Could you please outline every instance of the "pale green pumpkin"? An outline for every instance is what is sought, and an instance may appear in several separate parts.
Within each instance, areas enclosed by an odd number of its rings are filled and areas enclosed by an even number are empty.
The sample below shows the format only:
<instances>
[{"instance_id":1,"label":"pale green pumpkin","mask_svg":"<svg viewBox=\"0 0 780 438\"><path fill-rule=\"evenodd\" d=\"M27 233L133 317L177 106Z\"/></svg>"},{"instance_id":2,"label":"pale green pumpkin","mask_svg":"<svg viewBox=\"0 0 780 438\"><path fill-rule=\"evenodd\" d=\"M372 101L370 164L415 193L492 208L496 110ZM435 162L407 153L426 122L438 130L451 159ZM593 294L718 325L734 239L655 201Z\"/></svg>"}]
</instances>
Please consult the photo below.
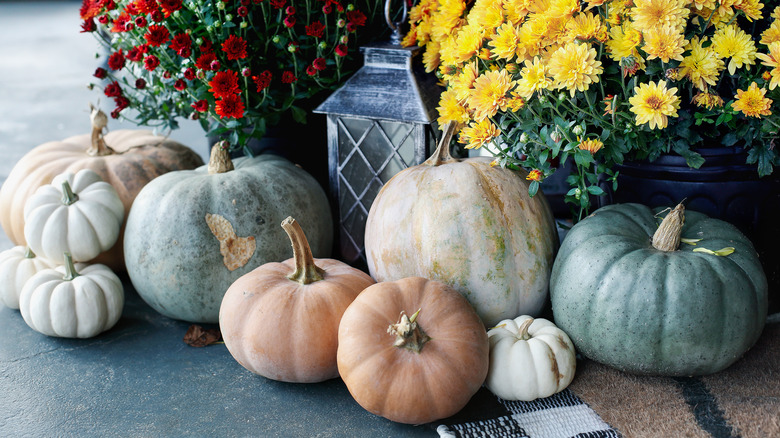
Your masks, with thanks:
<instances>
[{"instance_id":1,"label":"pale green pumpkin","mask_svg":"<svg viewBox=\"0 0 780 438\"><path fill-rule=\"evenodd\" d=\"M551 275L550 291L555 323L569 335L579 352L594 360L631 373L681 376L710 374L726 368L740 357L755 343L762 331L767 313L767 282L756 253L750 241L732 225L696 212L683 212L682 204L671 212L668 219L659 227L663 211L636 204L624 204L603 207L573 227L562 244ZM725 251L714 254L725 248L734 248L734 252Z\"/></svg>"},{"instance_id":2,"label":"pale green pumpkin","mask_svg":"<svg viewBox=\"0 0 780 438\"><path fill-rule=\"evenodd\" d=\"M231 164L226 152L218 145L214 148L209 165L190 171L174 171L153 180L139 193L128 217L124 242L126 263L130 279L141 297L153 308L167 317L194 322L218 323L220 303L229 286L241 276L268 262L277 262L290 258L292 251L284 231L277 225L288 216L293 216L306 228L313 255L324 258L330 255L332 243L332 221L328 200L323 190L312 176L282 157L271 155L235 159Z\"/></svg>"}]
</instances>

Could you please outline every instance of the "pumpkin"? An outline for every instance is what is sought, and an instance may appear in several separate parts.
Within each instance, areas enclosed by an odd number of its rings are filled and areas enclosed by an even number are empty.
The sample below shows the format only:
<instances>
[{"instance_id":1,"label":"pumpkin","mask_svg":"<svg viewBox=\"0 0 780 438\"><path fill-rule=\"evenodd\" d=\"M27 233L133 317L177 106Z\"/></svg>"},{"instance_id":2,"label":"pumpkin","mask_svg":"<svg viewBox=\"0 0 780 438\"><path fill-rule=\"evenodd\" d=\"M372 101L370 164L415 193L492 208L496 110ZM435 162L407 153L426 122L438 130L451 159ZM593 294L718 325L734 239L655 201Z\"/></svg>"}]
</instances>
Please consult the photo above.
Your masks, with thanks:
<instances>
[{"instance_id":1,"label":"pumpkin","mask_svg":"<svg viewBox=\"0 0 780 438\"><path fill-rule=\"evenodd\" d=\"M20 311L25 322L34 330L47 336L75 338L88 338L93 337L113 327L119 321L124 305L124 293L121 281L111 269L104 265L74 264L70 254L64 254L64 265L53 269L46 269L36 274L25 283L20 298Z\"/></svg>"},{"instance_id":2,"label":"pumpkin","mask_svg":"<svg viewBox=\"0 0 780 438\"><path fill-rule=\"evenodd\" d=\"M450 126L435 153L425 163L400 171L384 185L371 206L366 224L365 241L366 256L370 275L380 282L415 276L444 281L466 296L486 325L492 326L504 319L523 314L536 315L547 300L549 275L558 243L558 236L551 210L542 193L530 197L524 173L490 165L491 160L485 157L455 159L450 156L448 146L454 127Z\"/></svg>"},{"instance_id":3,"label":"pumpkin","mask_svg":"<svg viewBox=\"0 0 780 438\"><path fill-rule=\"evenodd\" d=\"M60 264L64 262L63 254L68 251L76 262L86 262L112 247L117 241L124 216L124 207L113 186L102 180L98 174L89 169L83 169L75 174L66 172L55 177L50 184L41 186L27 202L25 206L25 237L31 250L41 256Z\"/></svg>"},{"instance_id":4,"label":"pumpkin","mask_svg":"<svg viewBox=\"0 0 780 438\"><path fill-rule=\"evenodd\" d=\"M574 226L566 236L552 272L551 283L552 311L557 325L569 335L580 353L594 360L630 373L676 376L705 375L725 369L740 357L755 343L762 331L767 315L767 281L753 246L749 240L731 224L691 211L686 213L682 204L667 213L659 227L657 220L665 211L636 204L620 204L603 207Z\"/></svg>"},{"instance_id":5,"label":"pumpkin","mask_svg":"<svg viewBox=\"0 0 780 438\"><path fill-rule=\"evenodd\" d=\"M454 289L442 282L415 277L375 284L364 290L345 311L339 327L337 356L338 370L351 395L365 410L397 422L415 424L425 423L450 416L461 410L482 385L488 372L489 350L487 335L483 323L466 299Z\"/></svg>"},{"instance_id":6,"label":"pumpkin","mask_svg":"<svg viewBox=\"0 0 780 438\"><path fill-rule=\"evenodd\" d=\"M326 195L313 177L284 158L274 155L230 159L224 143L220 142L213 147L209 165L194 170L170 172L155 179L141 190L128 217L125 236L125 260L130 279L141 297L154 309L167 317L193 322L218 323L221 300L231 284L260 265L289 258L289 247L285 234L278 224L290 214L308 229L309 242L314 255L320 257L330 254L333 236L331 213Z\"/></svg>"},{"instance_id":7,"label":"pumpkin","mask_svg":"<svg viewBox=\"0 0 780 438\"><path fill-rule=\"evenodd\" d=\"M201 157L186 146L146 130L118 130L102 135L108 119L100 110L92 109L92 133L74 136L63 140L44 143L27 152L14 166L0 189L0 224L12 242L17 245L25 245L24 226L24 205L40 186L49 184L55 176L67 171L74 173L86 168L93 170L105 181L115 187L127 214L136 195L145 184L158 176L171 170L192 169L203 164ZM103 263L118 271L124 271L123 254L120 234L119 244L100 256L95 262Z\"/></svg>"},{"instance_id":8,"label":"pumpkin","mask_svg":"<svg viewBox=\"0 0 780 438\"><path fill-rule=\"evenodd\" d=\"M220 309L219 322L222 335L229 352L242 366L255 373L274 380L302 383L318 382L338 377L336 358L339 322L344 311L359 293L374 283L373 279L363 272L335 259L314 259L303 231L297 221L289 217L281 223L292 243L293 257L280 263L274 262L266 263L236 280L225 293Z\"/></svg>"},{"instance_id":9,"label":"pumpkin","mask_svg":"<svg viewBox=\"0 0 780 438\"><path fill-rule=\"evenodd\" d=\"M574 346L567 334L546 319L522 315L516 318L504 320L488 331L490 346L490 366L486 381L486 387L497 396L506 400L514 400L529 401L550 396L563 390L570 384L574 376L576 367L576 356Z\"/></svg>"},{"instance_id":10,"label":"pumpkin","mask_svg":"<svg viewBox=\"0 0 780 438\"><path fill-rule=\"evenodd\" d=\"M26 281L38 272L44 269L53 268L55 264L44 258L38 257L31 251L29 247L21 246L17 246L0 253L0 303L12 309L19 309L19 297Z\"/></svg>"}]
</instances>

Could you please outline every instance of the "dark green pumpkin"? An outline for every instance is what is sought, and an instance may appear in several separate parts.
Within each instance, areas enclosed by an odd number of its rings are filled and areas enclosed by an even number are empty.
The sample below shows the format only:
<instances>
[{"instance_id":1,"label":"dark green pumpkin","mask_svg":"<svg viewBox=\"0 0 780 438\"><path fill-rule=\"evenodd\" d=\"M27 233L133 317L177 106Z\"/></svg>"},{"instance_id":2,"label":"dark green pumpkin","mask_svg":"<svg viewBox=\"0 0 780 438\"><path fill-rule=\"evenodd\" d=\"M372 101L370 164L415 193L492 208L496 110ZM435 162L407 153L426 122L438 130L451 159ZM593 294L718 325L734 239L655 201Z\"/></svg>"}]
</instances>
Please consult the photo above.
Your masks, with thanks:
<instances>
[{"instance_id":1,"label":"dark green pumpkin","mask_svg":"<svg viewBox=\"0 0 780 438\"><path fill-rule=\"evenodd\" d=\"M568 334L579 351L588 358L630 373L677 376L704 375L723 370L737 360L755 343L762 331L767 316L767 281L752 243L731 224L694 212L686 212L680 235L680 228L668 232L676 214L682 215L682 205L667 215L671 218L658 228L665 211L636 204L622 204L603 207L571 229L562 244L551 273L551 300L555 323ZM722 256L693 251L698 248L715 251L732 246L734 253ZM685 239L701 239L694 244L685 243ZM664 243L654 245L653 235Z\"/></svg>"}]
</instances>

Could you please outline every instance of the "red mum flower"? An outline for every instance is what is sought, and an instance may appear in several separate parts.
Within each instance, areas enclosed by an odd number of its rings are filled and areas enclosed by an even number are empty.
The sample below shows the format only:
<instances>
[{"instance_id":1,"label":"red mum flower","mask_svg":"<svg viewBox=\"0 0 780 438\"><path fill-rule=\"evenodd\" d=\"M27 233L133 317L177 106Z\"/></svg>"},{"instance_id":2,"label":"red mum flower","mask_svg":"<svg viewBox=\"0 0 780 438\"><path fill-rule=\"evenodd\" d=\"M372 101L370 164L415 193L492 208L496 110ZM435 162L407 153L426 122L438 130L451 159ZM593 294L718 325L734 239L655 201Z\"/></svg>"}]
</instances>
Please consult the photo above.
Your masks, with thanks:
<instances>
[{"instance_id":1,"label":"red mum flower","mask_svg":"<svg viewBox=\"0 0 780 438\"><path fill-rule=\"evenodd\" d=\"M244 104L238 95L233 94L216 101L216 113L222 118L230 118L230 117L238 119L243 117L244 109Z\"/></svg>"},{"instance_id":2,"label":"red mum flower","mask_svg":"<svg viewBox=\"0 0 780 438\"><path fill-rule=\"evenodd\" d=\"M173 50L178 54L183 57L188 57L191 53L191 48L192 42L191 38L188 34L184 33L179 33L173 37L173 38L169 47Z\"/></svg>"},{"instance_id":3,"label":"red mum flower","mask_svg":"<svg viewBox=\"0 0 780 438\"><path fill-rule=\"evenodd\" d=\"M324 34L325 27L321 21L316 21L309 25L305 26L306 35L317 38L321 38Z\"/></svg>"},{"instance_id":4,"label":"red mum flower","mask_svg":"<svg viewBox=\"0 0 780 438\"><path fill-rule=\"evenodd\" d=\"M326 61L323 57L318 57L317 59L316 57L312 63L312 65L316 70L320 71L325 70L326 66Z\"/></svg>"},{"instance_id":5,"label":"red mum flower","mask_svg":"<svg viewBox=\"0 0 780 438\"><path fill-rule=\"evenodd\" d=\"M165 17L163 13L159 10L155 10L155 11L151 13L151 16L152 20L158 23L164 21Z\"/></svg>"},{"instance_id":6,"label":"red mum flower","mask_svg":"<svg viewBox=\"0 0 780 438\"><path fill-rule=\"evenodd\" d=\"M110 17L107 15L102 15L98 17L98 22L102 24L103 25L107 25L110 21Z\"/></svg>"},{"instance_id":7,"label":"red mum flower","mask_svg":"<svg viewBox=\"0 0 780 438\"><path fill-rule=\"evenodd\" d=\"M162 45L166 43L169 39L170 35L169 31L163 26L157 25L152 25L148 27L148 30L145 36L145 38L149 45L157 47Z\"/></svg>"},{"instance_id":8,"label":"red mum flower","mask_svg":"<svg viewBox=\"0 0 780 438\"><path fill-rule=\"evenodd\" d=\"M117 81L113 81L105 87L104 92L104 94L108 97L118 97L123 95L122 90L118 82Z\"/></svg>"},{"instance_id":9,"label":"red mum flower","mask_svg":"<svg viewBox=\"0 0 780 438\"><path fill-rule=\"evenodd\" d=\"M122 109L116 108L110 114L112 118L117 119L119 118L119 114L121 110Z\"/></svg>"},{"instance_id":10,"label":"red mum flower","mask_svg":"<svg viewBox=\"0 0 780 438\"><path fill-rule=\"evenodd\" d=\"M238 93L240 93L240 89L238 85L238 74L234 71L229 70L216 73L215 75L209 83L210 88L209 92L213 93L215 97L224 97Z\"/></svg>"},{"instance_id":11,"label":"red mum flower","mask_svg":"<svg viewBox=\"0 0 780 438\"><path fill-rule=\"evenodd\" d=\"M285 9L285 13L288 15L294 15L296 12L296 8L293 6L289 6Z\"/></svg>"},{"instance_id":12,"label":"red mum flower","mask_svg":"<svg viewBox=\"0 0 780 438\"><path fill-rule=\"evenodd\" d=\"M122 109L127 108L130 104L130 100L123 96L119 96L114 98L114 101L116 105L117 109L121 111Z\"/></svg>"},{"instance_id":13,"label":"red mum flower","mask_svg":"<svg viewBox=\"0 0 780 438\"><path fill-rule=\"evenodd\" d=\"M347 56L348 52L348 47L344 44L340 44L336 46L335 51L336 55L343 57Z\"/></svg>"},{"instance_id":14,"label":"red mum flower","mask_svg":"<svg viewBox=\"0 0 780 438\"><path fill-rule=\"evenodd\" d=\"M137 16L134 21L137 27L141 28L145 27L148 23L146 17L142 16Z\"/></svg>"},{"instance_id":15,"label":"red mum flower","mask_svg":"<svg viewBox=\"0 0 780 438\"><path fill-rule=\"evenodd\" d=\"M149 71L153 71L159 66L160 62L158 58L154 55L148 55L144 60L144 68L148 70Z\"/></svg>"},{"instance_id":16,"label":"red mum flower","mask_svg":"<svg viewBox=\"0 0 780 438\"><path fill-rule=\"evenodd\" d=\"M80 18L83 20L90 20L95 17L99 15L102 10L103 6L101 0L83 0L82 4L80 8Z\"/></svg>"},{"instance_id":17,"label":"red mum flower","mask_svg":"<svg viewBox=\"0 0 780 438\"><path fill-rule=\"evenodd\" d=\"M358 10L346 11L346 17L348 22L356 26L365 26L367 18L365 14Z\"/></svg>"},{"instance_id":18,"label":"red mum flower","mask_svg":"<svg viewBox=\"0 0 780 438\"><path fill-rule=\"evenodd\" d=\"M208 111L208 102L205 100L200 100L190 105L192 108L199 112L204 112Z\"/></svg>"},{"instance_id":19,"label":"red mum flower","mask_svg":"<svg viewBox=\"0 0 780 438\"><path fill-rule=\"evenodd\" d=\"M332 7L330 3L325 3L327 4L323 6L322 10L325 15L330 14L332 11Z\"/></svg>"},{"instance_id":20,"label":"red mum flower","mask_svg":"<svg viewBox=\"0 0 780 438\"><path fill-rule=\"evenodd\" d=\"M130 15L123 13L113 21L113 26L111 32L119 33L127 31L127 25L128 23L132 24Z\"/></svg>"},{"instance_id":21,"label":"red mum flower","mask_svg":"<svg viewBox=\"0 0 780 438\"><path fill-rule=\"evenodd\" d=\"M278 9L282 9L284 6L286 2L286 0L270 0L270 3L273 8Z\"/></svg>"},{"instance_id":22,"label":"red mum flower","mask_svg":"<svg viewBox=\"0 0 780 438\"><path fill-rule=\"evenodd\" d=\"M199 46L200 51L204 53L209 53L213 52L213 45L211 41L207 39L203 39L203 43Z\"/></svg>"},{"instance_id":23,"label":"red mum flower","mask_svg":"<svg viewBox=\"0 0 780 438\"><path fill-rule=\"evenodd\" d=\"M198 69L205 70L210 70L212 62L216 61L216 56L212 53L204 53L197 59L195 64Z\"/></svg>"},{"instance_id":24,"label":"red mum flower","mask_svg":"<svg viewBox=\"0 0 780 438\"><path fill-rule=\"evenodd\" d=\"M135 62L140 62L143 58L145 51L145 46L136 46L127 51L126 58L129 60Z\"/></svg>"},{"instance_id":25,"label":"red mum flower","mask_svg":"<svg viewBox=\"0 0 780 438\"><path fill-rule=\"evenodd\" d=\"M248 8L244 6L240 6L237 10L237 14L241 17L246 17L248 14Z\"/></svg>"},{"instance_id":26,"label":"red mum flower","mask_svg":"<svg viewBox=\"0 0 780 438\"><path fill-rule=\"evenodd\" d=\"M309 65L308 67L307 65L306 71L307 75L312 76L316 75L317 74L317 70L313 65Z\"/></svg>"},{"instance_id":27,"label":"red mum flower","mask_svg":"<svg viewBox=\"0 0 780 438\"><path fill-rule=\"evenodd\" d=\"M132 16L139 15L140 13L135 4L136 3L129 3L124 7L123 11Z\"/></svg>"},{"instance_id":28,"label":"red mum flower","mask_svg":"<svg viewBox=\"0 0 780 438\"><path fill-rule=\"evenodd\" d=\"M294 72L288 71L284 71L282 75L282 80L281 78L282 83L290 84L297 81L297 79L293 73Z\"/></svg>"},{"instance_id":29,"label":"red mum flower","mask_svg":"<svg viewBox=\"0 0 780 438\"><path fill-rule=\"evenodd\" d=\"M103 79L107 76L107 72L105 69L98 67L95 71L93 75L95 77L99 79Z\"/></svg>"},{"instance_id":30,"label":"red mum flower","mask_svg":"<svg viewBox=\"0 0 780 438\"><path fill-rule=\"evenodd\" d=\"M160 6L165 14L165 17L169 17L172 13L182 8L182 0L159 0Z\"/></svg>"},{"instance_id":31,"label":"red mum flower","mask_svg":"<svg viewBox=\"0 0 780 438\"><path fill-rule=\"evenodd\" d=\"M179 91L182 91L186 89L188 87L187 86L186 82L182 79L178 79L174 84L174 88Z\"/></svg>"},{"instance_id":32,"label":"red mum flower","mask_svg":"<svg viewBox=\"0 0 780 438\"><path fill-rule=\"evenodd\" d=\"M153 0L135 0L136 7L141 13L146 14L150 14L158 10L158 5L157 1Z\"/></svg>"},{"instance_id":33,"label":"red mum flower","mask_svg":"<svg viewBox=\"0 0 780 438\"><path fill-rule=\"evenodd\" d=\"M246 52L247 45L246 41L242 38L235 35L230 35L226 41L222 45L222 49L227 55L228 60L242 59L247 57L247 50Z\"/></svg>"},{"instance_id":34,"label":"red mum flower","mask_svg":"<svg viewBox=\"0 0 780 438\"><path fill-rule=\"evenodd\" d=\"M261 92L269 86L272 78L272 74L269 70L265 70L258 76L253 76L252 78L255 83L257 88L257 92Z\"/></svg>"},{"instance_id":35,"label":"red mum flower","mask_svg":"<svg viewBox=\"0 0 780 438\"><path fill-rule=\"evenodd\" d=\"M82 22L81 29L80 33L86 33L93 32L97 30L97 27L93 19L89 19Z\"/></svg>"},{"instance_id":36,"label":"red mum flower","mask_svg":"<svg viewBox=\"0 0 780 438\"><path fill-rule=\"evenodd\" d=\"M291 15L288 15L283 21L285 27L290 28L294 26L296 22L296 20L295 16Z\"/></svg>"},{"instance_id":37,"label":"red mum flower","mask_svg":"<svg viewBox=\"0 0 780 438\"><path fill-rule=\"evenodd\" d=\"M113 70L118 70L122 69L125 65L126 60L122 49L119 49L118 51L111 54L108 59L108 66Z\"/></svg>"},{"instance_id":38,"label":"red mum flower","mask_svg":"<svg viewBox=\"0 0 780 438\"><path fill-rule=\"evenodd\" d=\"M186 80L193 80L196 78L196 74L194 69L190 67L190 68L185 69L184 73L183 74Z\"/></svg>"},{"instance_id":39,"label":"red mum flower","mask_svg":"<svg viewBox=\"0 0 780 438\"><path fill-rule=\"evenodd\" d=\"M135 83L136 88L139 89L144 89L146 86L146 81L142 78L138 78Z\"/></svg>"}]
</instances>

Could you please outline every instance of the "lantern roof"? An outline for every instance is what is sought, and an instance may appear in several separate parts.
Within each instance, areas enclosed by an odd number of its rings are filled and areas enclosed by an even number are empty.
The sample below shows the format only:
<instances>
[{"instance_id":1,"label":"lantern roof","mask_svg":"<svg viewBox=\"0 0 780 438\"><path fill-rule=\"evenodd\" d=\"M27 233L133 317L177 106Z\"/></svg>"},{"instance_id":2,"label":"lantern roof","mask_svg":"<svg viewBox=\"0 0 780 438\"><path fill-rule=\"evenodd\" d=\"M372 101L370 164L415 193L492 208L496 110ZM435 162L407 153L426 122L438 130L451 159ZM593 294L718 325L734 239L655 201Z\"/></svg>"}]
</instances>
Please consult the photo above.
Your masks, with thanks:
<instances>
[{"instance_id":1,"label":"lantern roof","mask_svg":"<svg viewBox=\"0 0 780 438\"><path fill-rule=\"evenodd\" d=\"M364 65L337 90L326 99L314 112L346 116L429 124L437 119L436 109L442 89L438 84L435 75L425 73L419 58L423 49L419 47L404 48L390 43L383 43L359 48L364 53Z\"/></svg>"}]
</instances>

